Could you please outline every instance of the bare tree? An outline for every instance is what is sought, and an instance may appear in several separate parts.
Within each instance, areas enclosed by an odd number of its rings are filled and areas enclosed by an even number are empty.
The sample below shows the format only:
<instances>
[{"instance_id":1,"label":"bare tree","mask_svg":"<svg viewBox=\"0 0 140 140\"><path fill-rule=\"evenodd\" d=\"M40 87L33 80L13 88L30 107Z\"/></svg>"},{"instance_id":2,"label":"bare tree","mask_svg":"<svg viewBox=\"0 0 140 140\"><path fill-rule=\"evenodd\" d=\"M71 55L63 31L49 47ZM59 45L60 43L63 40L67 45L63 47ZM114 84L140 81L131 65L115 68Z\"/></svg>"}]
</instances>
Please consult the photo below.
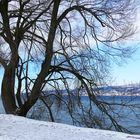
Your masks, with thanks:
<instances>
[{"instance_id":1,"label":"bare tree","mask_svg":"<svg viewBox=\"0 0 140 140\"><path fill-rule=\"evenodd\" d=\"M134 33L134 29L132 23L135 13L135 2L132 0L75 0L32 0L34 1L26 0L0 0L0 37L1 41L0 48L0 62L4 69L4 73L2 83L1 94L3 103L6 113L15 114L25 116L41 95L44 90L49 90L50 92L46 97L55 96L58 102L58 105L63 102L68 106L69 112L73 118L72 110L74 109L74 101L72 97L76 97L77 103L82 110L84 110L80 101L81 92L88 96L90 105L88 108L88 116L92 115L92 104L94 104L108 116L117 130L121 131L121 129L117 123L107 111L106 105L97 100L96 97L97 91L93 91L93 88L99 86L104 83L109 71L110 61L111 59L115 60L129 57L133 50L132 48L126 47L121 47L120 42L130 37ZM59 92L64 88L68 97L67 103L63 98L63 93ZM44 102L50 111L51 117L53 119L48 103ZM76 85L76 92L71 92L71 90ZM50 89L55 90L55 93L50 91ZM33 74L33 68L35 72Z\"/></svg>"}]
</instances>

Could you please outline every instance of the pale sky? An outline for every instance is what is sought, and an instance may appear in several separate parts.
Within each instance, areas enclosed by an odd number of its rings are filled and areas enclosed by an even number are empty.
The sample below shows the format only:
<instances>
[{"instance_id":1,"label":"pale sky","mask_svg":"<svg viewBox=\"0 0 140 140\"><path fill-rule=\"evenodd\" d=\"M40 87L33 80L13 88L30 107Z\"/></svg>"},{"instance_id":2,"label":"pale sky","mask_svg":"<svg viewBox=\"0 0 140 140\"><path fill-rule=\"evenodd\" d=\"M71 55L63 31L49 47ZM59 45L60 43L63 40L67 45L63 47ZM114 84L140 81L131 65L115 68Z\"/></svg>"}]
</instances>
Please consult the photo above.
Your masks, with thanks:
<instances>
[{"instance_id":1,"label":"pale sky","mask_svg":"<svg viewBox=\"0 0 140 140\"><path fill-rule=\"evenodd\" d=\"M134 54L133 55L132 59L127 61L127 63L125 63L121 66L116 66L118 65L113 66L111 74L112 74L113 80L112 85L124 85L134 83L132 84L139 83L140 83L140 47L137 52Z\"/></svg>"},{"instance_id":2,"label":"pale sky","mask_svg":"<svg viewBox=\"0 0 140 140\"><path fill-rule=\"evenodd\" d=\"M131 39L130 45L134 45L135 48L136 43L138 48L138 49L136 53L134 54L133 55L132 59L128 60L127 63L125 63L121 66L114 65L111 72L113 81L113 82L109 84L114 85L121 85L135 83L140 83L140 14L139 14L140 12L138 12L137 16L137 20L135 24L137 27L137 33L134 37L134 38L133 42ZM3 71L0 67L0 86L1 88L1 83L3 72Z\"/></svg>"},{"instance_id":3,"label":"pale sky","mask_svg":"<svg viewBox=\"0 0 140 140\"><path fill-rule=\"evenodd\" d=\"M112 81L115 81L111 84L115 85L118 84L116 85L121 85L135 83L140 83L140 10L138 10L137 16L137 20L135 24L135 25L137 28L137 32L134 36L133 38L135 38L130 42L128 42L128 45L133 45L131 46L136 47L139 49L135 52L136 53L132 55L132 59L128 60L127 63L126 63L121 66L113 66L112 75L114 80Z\"/></svg>"}]
</instances>

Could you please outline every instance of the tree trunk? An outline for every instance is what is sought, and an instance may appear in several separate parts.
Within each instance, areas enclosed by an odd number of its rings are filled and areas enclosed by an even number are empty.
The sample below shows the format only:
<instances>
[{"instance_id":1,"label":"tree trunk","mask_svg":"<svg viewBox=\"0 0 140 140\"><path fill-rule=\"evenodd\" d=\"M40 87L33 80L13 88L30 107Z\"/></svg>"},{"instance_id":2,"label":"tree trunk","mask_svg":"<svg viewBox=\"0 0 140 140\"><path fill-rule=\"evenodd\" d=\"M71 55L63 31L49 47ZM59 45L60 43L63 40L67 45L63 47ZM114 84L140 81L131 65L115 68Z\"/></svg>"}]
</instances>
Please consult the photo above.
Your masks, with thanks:
<instances>
[{"instance_id":1,"label":"tree trunk","mask_svg":"<svg viewBox=\"0 0 140 140\"><path fill-rule=\"evenodd\" d=\"M57 27L58 26L57 17L58 10L59 8L60 0L56 0L58 1L54 1L54 6L53 8L51 21L50 26L50 30L48 34L48 39L46 45L46 54L44 62L42 64L42 68L36 80L31 91L31 94L27 100L21 107L17 108L16 105L15 97L14 93L15 75L15 69L18 63L17 64L18 56L17 47L14 46L18 46L19 45L14 45L13 41L12 43L13 43L11 48L13 56L12 54L11 66L12 68L5 70L4 76L2 84L2 89L1 94L2 92L2 98L5 110L6 110L6 113L10 113L15 114L22 116L26 116L27 113L30 109L36 102L38 99L40 95L40 91L43 83L45 79L48 74L51 63L51 61L53 53L53 44ZM5 19L6 21L6 18ZM11 39L12 41L12 38Z\"/></svg>"},{"instance_id":2,"label":"tree trunk","mask_svg":"<svg viewBox=\"0 0 140 140\"><path fill-rule=\"evenodd\" d=\"M60 2L60 0L56 0L58 1L54 1L54 5L52 13L52 17L50 26L50 30L48 36L48 40L46 46L46 54L44 62L42 63L42 67L40 73L39 73L37 78L32 89L31 94L27 101L25 102L17 113L18 115L22 116L26 116L26 115L33 105L35 104L39 97L41 92L41 88L43 83L45 79L48 74L51 63L51 61L53 53L53 44L55 36L56 30L58 25L57 24L57 15Z\"/></svg>"},{"instance_id":3,"label":"tree trunk","mask_svg":"<svg viewBox=\"0 0 140 140\"><path fill-rule=\"evenodd\" d=\"M4 76L2 82L1 94L2 100L5 110L6 113L9 114L15 114L15 112L17 108L15 99L14 90L14 79L15 77L13 72L12 69L6 69L4 73Z\"/></svg>"}]
</instances>

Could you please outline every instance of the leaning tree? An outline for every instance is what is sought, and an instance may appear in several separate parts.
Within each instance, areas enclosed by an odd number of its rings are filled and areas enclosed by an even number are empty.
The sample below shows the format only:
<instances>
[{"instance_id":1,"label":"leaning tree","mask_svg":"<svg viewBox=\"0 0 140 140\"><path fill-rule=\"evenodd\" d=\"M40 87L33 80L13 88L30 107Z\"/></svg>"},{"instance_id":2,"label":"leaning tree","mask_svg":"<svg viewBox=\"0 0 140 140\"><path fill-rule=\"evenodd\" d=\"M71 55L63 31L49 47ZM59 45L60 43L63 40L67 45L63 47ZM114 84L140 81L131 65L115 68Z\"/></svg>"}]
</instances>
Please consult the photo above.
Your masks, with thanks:
<instances>
[{"instance_id":1,"label":"leaning tree","mask_svg":"<svg viewBox=\"0 0 140 140\"><path fill-rule=\"evenodd\" d=\"M69 114L73 117L72 111L74 108L74 99L76 99L76 104L83 112L84 117L83 120L88 116L93 119L93 124L100 124L96 117L92 117L94 114L92 104L96 105L111 121L113 125L117 130L121 131L122 129L108 112L107 108L108 105L97 100L96 95L98 94L98 90L92 90L96 87L99 86L105 82L108 75L110 64L110 60L116 60L129 57L132 52L132 48L126 47L126 45L122 46L119 44L130 37L135 32L132 24L135 14L135 2L132 0L55 0L0 0L0 63L4 70L1 89L1 94L3 103L6 113L26 116L28 112L38 99L42 99L48 108L53 121L54 119L49 105L50 96L54 96L57 100L59 105L65 104L68 108ZM90 103L86 110L81 103L81 95L83 94L87 95ZM42 95L44 91L48 91L46 98L49 99L44 101L41 95ZM63 94L67 95L67 99L63 98ZM65 92L61 92L63 88Z\"/></svg>"}]
</instances>

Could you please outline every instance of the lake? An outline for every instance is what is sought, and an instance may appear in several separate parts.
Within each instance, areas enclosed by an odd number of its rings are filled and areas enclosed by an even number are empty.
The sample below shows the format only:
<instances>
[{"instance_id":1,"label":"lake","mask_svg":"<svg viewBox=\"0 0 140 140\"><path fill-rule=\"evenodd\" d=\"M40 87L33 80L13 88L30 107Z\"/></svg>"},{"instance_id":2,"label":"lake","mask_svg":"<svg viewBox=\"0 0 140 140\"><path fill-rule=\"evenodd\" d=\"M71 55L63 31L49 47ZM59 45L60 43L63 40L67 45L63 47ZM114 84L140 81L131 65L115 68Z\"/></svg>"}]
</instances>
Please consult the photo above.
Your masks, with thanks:
<instances>
[{"instance_id":1,"label":"lake","mask_svg":"<svg viewBox=\"0 0 140 140\"><path fill-rule=\"evenodd\" d=\"M119 104L117 105L113 105L110 111L109 111L119 123L120 124L129 130L136 134L140 134L140 96L97 96L98 100L104 101L113 104ZM41 101L38 101L28 114L29 119L30 118L47 121L50 121L50 119L48 111L44 105ZM51 109L52 107L53 117L54 117L56 122L60 123L73 124L73 122L71 118L65 110L64 108L59 108L59 110L56 109L55 104L52 103ZM81 98L82 102L87 106L88 106L88 97L84 96L82 97ZM1 99L0 100L0 113L4 113L4 110L2 106ZM98 109L95 109L95 113L100 117L101 114L99 113ZM119 113L119 118L117 118L118 116ZM123 105L118 105L121 104Z\"/></svg>"}]
</instances>

